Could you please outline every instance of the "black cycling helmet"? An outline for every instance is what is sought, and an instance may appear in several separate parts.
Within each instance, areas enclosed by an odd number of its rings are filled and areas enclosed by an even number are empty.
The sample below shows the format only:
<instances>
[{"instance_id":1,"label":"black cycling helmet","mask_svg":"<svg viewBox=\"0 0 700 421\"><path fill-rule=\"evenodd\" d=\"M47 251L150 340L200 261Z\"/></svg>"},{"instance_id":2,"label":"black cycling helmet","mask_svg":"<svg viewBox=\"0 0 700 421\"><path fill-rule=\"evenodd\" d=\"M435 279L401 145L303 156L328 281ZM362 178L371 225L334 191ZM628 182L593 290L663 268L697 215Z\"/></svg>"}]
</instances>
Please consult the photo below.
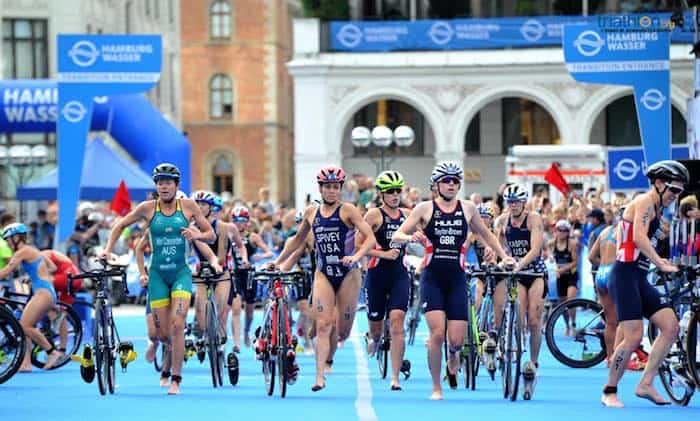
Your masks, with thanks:
<instances>
[{"instance_id":1,"label":"black cycling helmet","mask_svg":"<svg viewBox=\"0 0 700 421\"><path fill-rule=\"evenodd\" d=\"M672 181L678 181L684 184L689 183L689 173L686 167L678 161L670 160L664 160L655 163L647 168L646 175L652 182L657 179Z\"/></svg>"},{"instance_id":2,"label":"black cycling helmet","mask_svg":"<svg viewBox=\"0 0 700 421\"><path fill-rule=\"evenodd\" d=\"M153 181L156 182L160 179L172 179L179 183L180 177L180 172L178 168L174 165L169 163L161 163L154 168L152 175Z\"/></svg>"}]
</instances>

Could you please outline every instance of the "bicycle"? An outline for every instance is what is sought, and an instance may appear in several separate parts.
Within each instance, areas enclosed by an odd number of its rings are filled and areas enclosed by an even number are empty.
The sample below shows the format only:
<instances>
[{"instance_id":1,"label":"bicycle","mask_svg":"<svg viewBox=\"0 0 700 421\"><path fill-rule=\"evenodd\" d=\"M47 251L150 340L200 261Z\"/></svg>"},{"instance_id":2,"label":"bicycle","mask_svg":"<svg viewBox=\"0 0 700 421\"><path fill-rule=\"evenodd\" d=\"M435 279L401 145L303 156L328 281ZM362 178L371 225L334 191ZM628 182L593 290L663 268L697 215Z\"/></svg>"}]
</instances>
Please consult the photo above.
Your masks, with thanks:
<instances>
[{"instance_id":1,"label":"bicycle","mask_svg":"<svg viewBox=\"0 0 700 421\"><path fill-rule=\"evenodd\" d=\"M387 305L385 317L383 321L383 326L381 335L376 347L376 353L375 353L378 364L380 375L382 379L386 379L388 371L391 343L391 337L389 309ZM411 364L409 360L404 359L401 364L400 371L404 376L404 380L407 380L410 376ZM387 302L388 300L388 294L387 296Z\"/></svg>"},{"instance_id":2,"label":"bicycle","mask_svg":"<svg viewBox=\"0 0 700 421\"><path fill-rule=\"evenodd\" d=\"M481 338L480 340L477 324L476 311L472 296L470 285L471 276L468 275L465 280L467 283L466 293L467 297L467 322L466 331L460 355L461 369L464 375L465 387L468 390L475 390L476 382L476 378L478 374L479 365L479 361L481 353Z\"/></svg>"},{"instance_id":3,"label":"bicycle","mask_svg":"<svg viewBox=\"0 0 700 421\"><path fill-rule=\"evenodd\" d=\"M8 380L17 372L21 365L25 354L25 342L26 340L24 332L19 322L11 310L11 309L4 305L0 305L0 385Z\"/></svg>"},{"instance_id":4,"label":"bicycle","mask_svg":"<svg viewBox=\"0 0 700 421\"><path fill-rule=\"evenodd\" d=\"M69 305L59 300L55 308L42 317L36 325L47 340L58 350L64 352L63 356L58 359L51 369L56 369L68 364L71 356L77 353L82 340L82 323L76 311ZM0 303L8 307L18 320L21 316L21 312L31 297L31 294L20 293L11 291L8 287L4 286L0 291ZM31 364L42 370L48 356L42 348L35 344L31 349Z\"/></svg>"},{"instance_id":5,"label":"bicycle","mask_svg":"<svg viewBox=\"0 0 700 421\"><path fill-rule=\"evenodd\" d=\"M412 264L408 264L408 276L410 289L409 294L409 299L408 310L406 316L406 329L408 333L407 344L409 345L413 345L420 320L420 284L419 286L420 280L415 268Z\"/></svg>"},{"instance_id":6,"label":"bicycle","mask_svg":"<svg viewBox=\"0 0 700 421\"><path fill-rule=\"evenodd\" d=\"M298 271L286 272L275 271L250 272L249 279L266 284L268 298L264 308L262 325L257 328L255 332L256 343L255 347L256 357L261 361L264 376L267 396L274 394L275 376L276 368L281 398L286 397L287 384L293 384L296 380L298 369L295 362L295 351L297 344L297 337L291 334L291 310L289 304L289 298L290 288L303 281L304 274Z\"/></svg>"},{"instance_id":7,"label":"bicycle","mask_svg":"<svg viewBox=\"0 0 700 421\"><path fill-rule=\"evenodd\" d=\"M193 275L193 284L200 284L205 285L207 298L205 315L206 323L206 346L211 370L212 382L214 388L223 386L224 350L224 342L221 334L222 330L219 320L218 314L214 300L214 290L217 283L222 282L230 282L230 279L222 279L222 274L215 273L209 265L203 265L197 275ZM238 369L238 362L237 357L233 354L229 354L228 358L230 364L226 364L227 368L233 368ZM229 379L232 385L236 385L238 375L233 376L229 372Z\"/></svg>"},{"instance_id":8,"label":"bicycle","mask_svg":"<svg viewBox=\"0 0 700 421\"><path fill-rule=\"evenodd\" d=\"M561 363L573 368L587 368L595 366L604 360L607 354L604 334L605 328L605 319L602 306L596 301L580 298L565 301L554 307L547 321L545 329L545 339L548 347L553 356ZM578 323L573 335L567 335L570 331L568 319L573 312Z\"/></svg>"},{"instance_id":9,"label":"bicycle","mask_svg":"<svg viewBox=\"0 0 700 421\"><path fill-rule=\"evenodd\" d=\"M483 297L481 305L475 318L476 326L471 328L476 336L477 334L479 347L479 355L483 356L483 344L486 340L489 332L493 330L494 301L493 297L495 292L496 282L496 276L492 275L496 271L496 267L491 265L485 265L479 270L472 270L469 272L471 277L481 279L484 285ZM495 364L487 364L487 370L492 381L495 380L495 376L496 368ZM478 372L480 361L475 362L476 369L474 373L475 378Z\"/></svg>"},{"instance_id":10,"label":"bicycle","mask_svg":"<svg viewBox=\"0 0 700 421\"><path fill-rule=\"evenodd\" d=\"M118 353L123 373L126 371L126 365L136 357L133 346L130 342L121 342L115 324L110 303L108 290L111 278L119 278L125 293L128 294L125 266L111 265L104 260L98 260L100 268L75 275L68 274L69 294L73 279L93 279L96 291L95 306L95 318L93 332L94 353L96 374L98 381L98 388L101 395L114 393L116 372L115 366Z\"/></svg>"},{"instance_id":11,"label":"bicycle","mask_svg":"<svg viewBox=\"0 0 700 421\"><path fill-rule=\"evenodd\" d=\"M691 350L697 348L696 340L692 344L692 348L685 337L683 331L676 338L668 353L659 366L658 373L662 384L674 404L681 406L687 406L694 393L697 383L695 378L697 374L696 359ZM686 310L694 313L699 304L697 285L700 266L693 267L681 267L679 273L663 273L657 272L657 279L655 285L663 288L665 297L669 300L677 316L682 315ZM648 336L652 344L658 335L658 330L651 321L648 325Z\"/></svg>"},{"instance_id":12,"label":"bicycle","mask_svg":"<svg viewBox=\"0 0 700 421\"><path fill-rule=\"evenodd\" d=\"M520 316L520 307L517 288L518 284L516 277L524 277L543 278L543 273L527 271L514 272L510 271L490 271L492 276L504 278L506 283L506 298L502 313L501 324L497 334L498 339L499 371L501 372L503 397L512 401L517 400L517 395L521 374L521 362L523 351L523 322ZM529 400L532 396L531 384L531 380L526 379L524 395L524 400Z\"/></svg>"}]
</instances>

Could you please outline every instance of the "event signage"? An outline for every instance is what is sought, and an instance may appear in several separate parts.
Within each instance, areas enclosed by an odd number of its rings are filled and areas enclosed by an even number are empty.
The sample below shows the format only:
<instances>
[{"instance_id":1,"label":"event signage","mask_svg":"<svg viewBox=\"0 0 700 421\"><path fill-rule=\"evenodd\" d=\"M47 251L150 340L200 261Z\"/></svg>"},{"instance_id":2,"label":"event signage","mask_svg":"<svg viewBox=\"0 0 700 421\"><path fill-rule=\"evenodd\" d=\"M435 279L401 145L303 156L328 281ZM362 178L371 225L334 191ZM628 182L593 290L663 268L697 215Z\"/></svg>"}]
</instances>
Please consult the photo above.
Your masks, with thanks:
<instances>
[{"instance_id":1,"label":"event signage","mask_svg":"<svg viewBox=\"0 0 700 421\"><path fill-rule=\"evenodd\" d=\"M58 177L59 225L57 241L66 240L72 233L80 187L86 141L90 125L94 97L145 92L156 84L160 76L162 53L161 37L157 35L67 35L61 34L57 36L58 90L57 108L53 112L57 120L56 127L58 143ZM21 93L8 93L10 100L19 95L17 106L21 105ZM26 120L28 107L23 111Z\"/></svg>"},{"instance_id":2,"label":"event signage","mask_svg":"<svg viewBox=\"0 0 700 421\"><path fill-rule=\"evenodd\" d=\"M330 44L333 51L371 52L384 51L417 50L452 50L557 46L561 45L564 26L581 25L597 25L602 27L626 30L637 28L646 28L670 24L668 12L648 14L578 16L552 16L476 19L397 21L334 21L330 23ZM676 27L672 32L671 38L673 42L693 43L693 33ZM685 21L689 24L693 21L689 14Z\"/></svg>"},{"instance_id":3,"label":"event signage","mask_svg":"<svg viewBox=\"0 0 700 421\"><path fill-rule=\"evenodd\" d=\"M631 86L633 90L645 161L650 164L671 157L670 61L669 57L670 41L670 32L658 26L649 31L633 30L622 30L594 25L565 26L563 42L564 55L567 68L574 79L581 82Z\"/></svg>"},{"instance_id":4,"label":"event signage","mask_svg":"<svg viewBox=\"0 0 700 421\"><path fill-rule=\"evenodd\" d=\"M607 150L607 171L608 187L610 191L645 190L649 188L649 183L645 174L647 166L644 160L644 154L641 147L609 147ZM672 159L681 160L689 159L690 154L689 149L687 145L678 145L672 147Z\"/></svg>"}]
</instances>

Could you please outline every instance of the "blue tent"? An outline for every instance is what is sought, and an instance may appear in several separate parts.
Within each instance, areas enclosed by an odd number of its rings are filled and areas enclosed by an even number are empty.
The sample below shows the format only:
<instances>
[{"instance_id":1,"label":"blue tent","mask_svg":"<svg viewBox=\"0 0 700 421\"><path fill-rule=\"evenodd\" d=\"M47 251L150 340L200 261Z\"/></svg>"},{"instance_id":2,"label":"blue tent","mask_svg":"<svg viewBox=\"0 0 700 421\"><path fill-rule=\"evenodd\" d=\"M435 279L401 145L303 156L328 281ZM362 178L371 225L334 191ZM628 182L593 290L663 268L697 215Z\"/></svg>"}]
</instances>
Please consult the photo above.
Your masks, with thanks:
<instances>
[{"instance_id":1,"label":"blue tent","mask_svg":"<svg viewBox=\"0 0 700 421\"><path fill-rule=\"evenodd\" d=\"M155 189L152 179L137 166L106 145L102 139L94 138L86 147L81 183L80 199L87 200L111 200L122 179L124 180L130 195L131 200L136 201L145 200L147 194ZM55 200L57 196L57 169L53 169L38 181L17 189L17 199L22 201L29 200Z\"/></svg>"}]
</instances>

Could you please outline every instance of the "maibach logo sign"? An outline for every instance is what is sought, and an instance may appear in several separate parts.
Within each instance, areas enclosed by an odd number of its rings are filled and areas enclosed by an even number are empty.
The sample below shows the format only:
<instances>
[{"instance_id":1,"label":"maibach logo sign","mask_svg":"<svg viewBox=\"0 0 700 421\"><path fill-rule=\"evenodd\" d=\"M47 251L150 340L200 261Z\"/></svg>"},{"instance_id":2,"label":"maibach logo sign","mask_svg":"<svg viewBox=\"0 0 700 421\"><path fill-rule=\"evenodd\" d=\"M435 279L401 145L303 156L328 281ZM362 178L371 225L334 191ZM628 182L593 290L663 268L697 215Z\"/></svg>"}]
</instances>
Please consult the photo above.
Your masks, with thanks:
<instances>
[{"instance_id":1,"label":"maibach logo sign","mask_svg":"<svg viewBox=\"0 0 700 421\"><path fill-rule=\"evenodd\" d=\"M649 188L649 183L646 174L647 165L644 159L644 154L641 147L612 147L607 149L607 166L608 188L612 191L645 190ZM677 160L689 159L689 149L687 145L678 145L672 147L672 151L671 158Z\"/></svg>"},{"instance_id":2,"label":"maibach logo sign","mask_svg":"<svg viewBox=\"0 0 700 421\"><path fill-rule=\"evenodd\" d=\"M21 113L25 120L28 114L48 122L55 117L58 142L58 169L59 231L58 240L62 241L68 238L72 232L76 206L78 201L86 140L90 124L94 97L121 94L132 94L148 91L159 81L162 57L162 43L160 35L57 35L58 91L57 108L43 110L18 107L16 113ZM49 92L30 91L15 93L6 91L4 101L15 101L18 106L22 105L22 95L48 96ZM18 118L18 114L11 117Z\"/></svg>"},{"instance_id":3,"label":"maibach logo sign","mask_svg":"<svg viewBox=\"0 0 700 421\"><path fill-rule=\"evenodd\" d=\"M566 66L574 79L581 82L630 86L633 88L645 162L650 164L671 157L671 123L669 51L670 47L670 32L662 27L655 27L651 21L633 21L639 24L631 27L616 25L608 28L597 25L573 26L565 26L563 43Z\"/></svg>"}]
</instances>

